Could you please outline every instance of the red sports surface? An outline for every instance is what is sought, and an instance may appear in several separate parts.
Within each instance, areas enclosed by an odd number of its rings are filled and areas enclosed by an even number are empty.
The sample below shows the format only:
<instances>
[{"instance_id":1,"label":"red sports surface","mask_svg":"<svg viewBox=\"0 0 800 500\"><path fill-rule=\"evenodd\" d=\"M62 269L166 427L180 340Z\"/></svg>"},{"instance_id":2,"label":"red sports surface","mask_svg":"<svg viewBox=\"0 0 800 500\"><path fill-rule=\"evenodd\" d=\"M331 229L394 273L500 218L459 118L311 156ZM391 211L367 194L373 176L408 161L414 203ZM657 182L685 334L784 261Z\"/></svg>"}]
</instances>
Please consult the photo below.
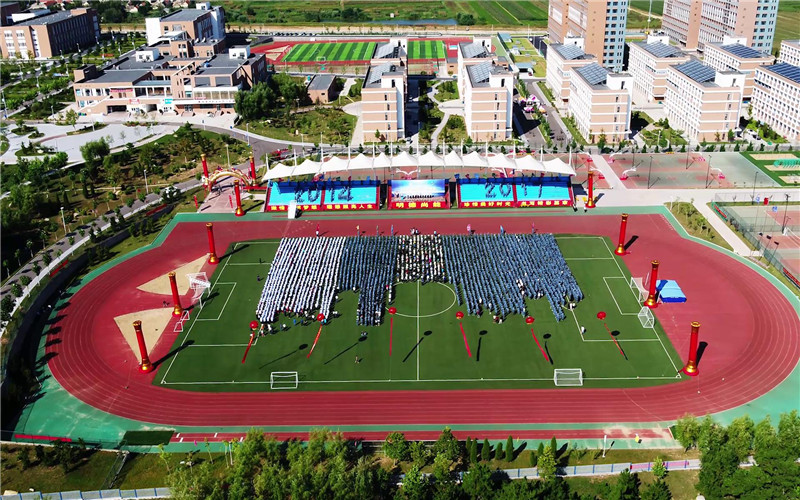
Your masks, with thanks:
<instances>
[{"instance_id":1,"label":"red sports surface","mask_svg":"<svg viewBox=\"0 0 800 500\"><path fill-rule=\"evenodd\" d=\"M800 359L800 319L791 304L772 284L749 267L714 250L680 237L662 215L631 215L627 234L638 236L623 259L634 276L645 276L653 259L659 259L663 278L677 280L689 299L686 304L661 304L654 312L681 357L687 357L691 321L701 321L700 341L709 343L700 361L701 375L691 380L649 388L619 389L590 389L354 391L350 392L212 393L185 392L151 385L155 373L141 374L137 368L138 360L116 328L114 316L162 306L163 296L140 291L135 287L207 253L205 222L177 224L161 246L128 259L92 280L70 298L53 325L59 342L48 345L49 367L60 384L74 396L100 410L139 421L188 426L310 426L383 425L444 424L611 422L651 422L677 419L688 412L699 415L730 409L763 395L786 378ZM617 238L620 216L472 217L466 215L439 219L376 219L383 229L393 225L396 234L406 233L414 226L424 233L464 233L468 223L477 233L498 232L501 223L508 232L529 232L533 219L539 232L592 234ZM217 249L224 249L236 241L294 236L314 236L318 222L325 236L352 235L358 220L337 220L335 215L320 214L310 220L214 222ZM171 324L150 353L157 373L176 337ZM211 275L212 266L202 269Z\"/></svg>"}]
</instances>

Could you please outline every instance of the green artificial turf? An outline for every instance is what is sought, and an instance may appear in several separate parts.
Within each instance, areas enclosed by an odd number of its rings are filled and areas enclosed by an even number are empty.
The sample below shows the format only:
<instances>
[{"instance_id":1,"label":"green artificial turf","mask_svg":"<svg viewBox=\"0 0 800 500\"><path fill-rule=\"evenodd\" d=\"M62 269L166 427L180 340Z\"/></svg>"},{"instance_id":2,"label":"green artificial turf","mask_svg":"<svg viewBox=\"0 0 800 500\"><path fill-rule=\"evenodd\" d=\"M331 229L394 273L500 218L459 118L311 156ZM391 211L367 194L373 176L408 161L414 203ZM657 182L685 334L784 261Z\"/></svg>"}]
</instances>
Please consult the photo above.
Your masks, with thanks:
<instances>
[{"instance_id":1,"label":"green artificial turf","mask_svg":"<svg viewBox=\"0 0 800 500\"><path fill-rule=\"evenodd\" d=\"M319 329L319 323L303 325L283 316L277 323L286 323L288 330L257 338L242 364L256 307L279 240L271 240L235 243L210 279L213 285L202 310L196 309L175 342L172 355L162 363L153 383L174 389L201 391L270 391L270 372L298 372L299 390L452 389L481 388L552 388L554 368L581 368L584 373L584 387L637 387L675 382L680 359L656 320L655 329L643 329L637 316L642 306L629 286L630 275L622 261L612 253L609 240L597 236L561 235L556 239L586 298L572 311L566 310L566 319L557 323L545 298L528 301L528 310L535 319L534 332L553 365L545 360L522 316L512 315L502 324L494 323L490 314L464 317L463 326L472 356L468 355L455 313L460 310L452 286L441 283L402 283L397 285L390 357L389 350L390 315L380 326L366 327L355 325L356 293L344 291L332 309L342 314L325 325L311 356L307 357ZM608 332L615 334L625 355L620 353ZM605 325L597 317L598 311L606 312ZM587 327L582 339L578 325Z\"/></svg>"},{"instance_id":2,"label":"green artificial turf","mask_svg":"<svg viewBox=\"0 0 800 500\"><path fill-rule=\"evenodd\" d=\"M295 45L284 58L283 61L288 62L313 62L320 61L322 57L327 61L352 61L367 60L372 56L376 43L372 42L321 42L319 43L308 43Z\"/></svg>"},{"instance_id":3,"label":"green artificial turf","mask_svg":"<svg viewBox=\"0 0 800 500\"><path fill-rule=\"evenodd\" d=\"M423 41L410 41L408 44L408 59L444 59L446 54L443 41L437 40L425 40Z\"/></svg>"}]
</instances>

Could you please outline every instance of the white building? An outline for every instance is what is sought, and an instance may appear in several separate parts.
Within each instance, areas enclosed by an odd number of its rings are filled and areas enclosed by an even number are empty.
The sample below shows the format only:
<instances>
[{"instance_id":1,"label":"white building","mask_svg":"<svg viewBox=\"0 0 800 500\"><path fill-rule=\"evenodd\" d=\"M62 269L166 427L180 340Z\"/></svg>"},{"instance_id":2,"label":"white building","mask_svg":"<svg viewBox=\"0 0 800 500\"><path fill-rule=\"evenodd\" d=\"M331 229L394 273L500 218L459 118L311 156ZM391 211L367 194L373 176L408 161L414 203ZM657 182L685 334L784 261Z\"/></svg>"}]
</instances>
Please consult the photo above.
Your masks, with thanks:
<instances>
[{"instance_id":1,"label":"white building","mask_svg":"<svg viewBox=\"0 0 800 500\"><path fill-rule=\"evenodd\" d=\"M744 45L745 40L726 37L722 43L709 43L705 44L704 63L719 71L738 71L746 75L743 99L749 100L753 91L754 71L760 66L772 64L775 58L771 55Z\"/></svg>"},{"instance_id":2,"label":"white building","mask_svg":"<svg viewBox=\"0 0 800 500\"><path fill-rule=\"evenodd\" d=\"M491 61L485 61L480 63L466 66L464 70L466 74L464 98L465 116L465 122L468 135L476 142L489 141L500 141L510 139L512 135L512 112L514 84L514 77L512 72Z\"/></svg>"},{"instance_id":3,"label":"white building","mask_svg":"<svg viewBox=\"0 0 800 500\"><path fill-rule=\"evenodd\" d=\"M575 69L598 61L594 55L586 54L583 49L583 40L579 38L573 38L562 44L552 44L548 46L546 62L546 84L551 90L556 101L556 105L560 107L569 101L571 75Z\"/></svg>"},{"instance_id":4,"label":"white building","mask_svg":"<svg viewBox=\"0 0 800 500\"><path fill-rule=\"evenodd\" d=\"M663 101L666 93L666 74L669 66L689 61L689 56L676 47L669 45L669 38L665 35L649 35L646 42L629 42L629 48L628 73L633 77L633 100L638 104Z\"/></svg>"},{"instance_id":5,"label":"white building","mask_svg":"<svg viewBox=\"0 0 800 500\"><path fill-rule=\"evenodd\" d=\"M729 130L738 128L740 113L740 105L744 89L745 77L743 73L729 71L719 72L695 59L688 62L669 67L667 78L667 89L664 109L672 128L683 130L688 140L696 142L724 140Z\"/></svg>"},{"instance_id":6,"label":"white building","mask_svg":"<svg viewBox=\"0 0 800 500\"><path fill-rule=\"evenodd\" d=\"M627 74L612 73L595 62L575 69L570 82L570 99L568 105L568 114L574 117L579 131L590 143L595 143L604 135L607 143L616 143L628 138L630 131L630 121L632 100L631 95L632 77Z\"/></svg>"},{"instance_id":7,"label":"white building","mask_svg":"<svg viewBox=\"0 0 800 500\"><path fill-rule=\"evenodd\" d=\"M784 40L781 44L778 62L785 63L796 66L800 66L800 40Z\"/></svg>"},{"instance_id":8,"label":"white building","mask_svg":"<svg viewBox=\"0 0 800 500\"><path fill-rule=\"evenodd\" d=\"M762 66L755 71L755 86L752 100L753 116L756 120L766 123L779 134L794 142L800 141L800 67L786 63L780 63L770 66Z\"/></svg>"}]
</instances>

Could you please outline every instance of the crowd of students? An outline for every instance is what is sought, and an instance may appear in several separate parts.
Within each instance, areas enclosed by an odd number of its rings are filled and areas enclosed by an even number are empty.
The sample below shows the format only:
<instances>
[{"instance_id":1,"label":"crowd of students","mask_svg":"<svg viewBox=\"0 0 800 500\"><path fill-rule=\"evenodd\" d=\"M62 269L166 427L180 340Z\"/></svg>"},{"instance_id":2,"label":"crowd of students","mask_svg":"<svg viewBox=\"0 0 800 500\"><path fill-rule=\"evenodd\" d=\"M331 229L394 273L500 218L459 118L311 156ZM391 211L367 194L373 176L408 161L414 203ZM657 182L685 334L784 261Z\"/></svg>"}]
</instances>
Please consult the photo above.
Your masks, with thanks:
<instances>
[{"instance_id":1,"label":"crowd of students","mask_svg":"<svg viewBox=\"0 0 800 500\"><path fill-rule=\"evenodd\" d=\"M528 315L524 298L539 298L545 295L558 322L566 318L561 306L581 300L583 295L551 234L520 235L503 233L499 235L443 236L447 280L458 288L457 296L459 304L465 305L469 314L481 315L486 309L502 319L511 314Z\"/></svg>"},{"instance_id":2,"label":"crowd of students","mask_svg":"<svg viewBox=\"0 0 800 500\"><path fill-rule=\"evenodd\" d=\"M281 313L306 317L313 311L319 311L328 319L339 292L349 290L358 293L356 325L377 325L381 323L387 303L393 302L393 289L396 282L435 281L451 283L457 290L458 303L465 305L468 313L476 315L489 311L501 322L508 314L527 315L525 300L546 297L553 313L559 322L565 318L564 308L583 300L583 294L558 247L553 234L506 234L501 228L501 235L424 235L414 232L409 236L283 238L267 276L257 308L257 316L262 322L273 323Z\"/></svg>"}]
</instances>

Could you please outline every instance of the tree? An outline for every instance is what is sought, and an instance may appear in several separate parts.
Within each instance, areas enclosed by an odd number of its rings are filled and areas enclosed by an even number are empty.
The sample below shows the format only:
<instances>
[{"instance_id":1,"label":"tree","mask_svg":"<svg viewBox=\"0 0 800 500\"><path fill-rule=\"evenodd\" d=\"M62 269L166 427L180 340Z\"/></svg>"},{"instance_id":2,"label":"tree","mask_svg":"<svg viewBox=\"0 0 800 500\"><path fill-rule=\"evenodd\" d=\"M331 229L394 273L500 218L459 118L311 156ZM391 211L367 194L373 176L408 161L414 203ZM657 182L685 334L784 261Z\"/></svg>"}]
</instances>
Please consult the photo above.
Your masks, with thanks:
<instances>
[{"instance_id":1,"label":"tree","mask_svg":"<svg viewBox=\"0 0 800 500\"><path fill-rule=\"evenodd\" d=\"M388 457L396 461L406 460L408 456L408 443L403 433L399 432L393 432L386 436L383 446L383 451L386 455Z\"/></svg>"},{"instance_id":2,"label":"tree","mask_svg":"<svg viewBox=\"0 0 800 500\"><path fill-rule=\"evenodd\" d=\"M467 496L472 499L487 499L492 498L493 488L491 477L491 471L488 465L483 463L471 464L468 471L464 476L462 482L462 489Z\"/></svg>"},{"instance_id":3,"label":"tree","mask_svg":"<svg viewBox=\"0 0 800 500\"><path fill-rule=\"evenodd\" d=\"M598 137L597 144L600 152L602 153L607 143L607 138L605 133L601 129L601 133Z\"/></svg>"},{"instance_id":4,"label":"tree","mask_svg":"<svg viewBox=\"0 0 800 500\"><path fill-rule=\"evenodd\" d=\"M687 450L694 446L696 443L699 435L700 427L695 417L687 414L676 422L676 432L679 443Z\"/></svg>"},{"instance_id":5,"label":"tree","mask_svg":"<svg viewBox=\"0 0 800 500\"><path fill-rule=\"evenodd\" d=\"M32 281L30 277L26 275L22 275L21 277L20 275L20 283L21 283L23 287L27 287L31 282Z\"/></svg>"},{"instance_id":6,"label":"tree","mask_svg":"<svg viewBox=\"0 0 800 500\"><path fill-rule=\"evenodd\" d=\"M777 436L773 427L769 416L767 416L755 426L754 433L753 448L756 454L777 444Z\"/></svg>"},{"instance_id":7,"label":"tree","mask_svg":"<svg viewBox=\"0 0 800 500\"><path fill-rule=\"evenodd\" d=\"M481 458L483 461L487 461L491 460L492 448L489 440L485 438L482 445L481 450Z\"/></svg>"},{"instance_id":8,"label":"tree","mask_svg":"<svg viewBox=\"0 0 800 500\"><path fill-rule=\"evenodd\" d=\"M74 129L78 119L78 115L76 111L74 109L70 108L66 113L65 118L67 124L73 127L73 129Z\"/></svg>"},{"instance_id":9,"label":"tree","mask_svg":"<svg viewBox=\"0 0 800 500\"><path fill-rule=\"evenodd\" d=\"M537 467L540 476L546 479L549 479L555 477L556 471L556 467L555 454L551 445L543 448L542 454L539 454Z\"/></svg>"},{"instance_id":10,"label":"tree","mask_svg":"<svg viewBox=\"0 0 800 500\"><path fill-rule=\"evenodd\" d=\"M512 462L514 458L514 449L513 440L512 436L509 435L506 442L506 449L505 460L508 462Z\"/></svg>"},{"instance_id":11,"label":"tree","mask_svg":"<svg viewBox=\"0 0 800 500\"><path fill-rule=\"evenodd\" d=\"M433 498L437 500L450 500L459 497L459 489L450 471L450 461L446 457L439 455L435 455L433 466L434 490ZM477 442L473 439L473 449L476 449ZM363 495L358 498L367 498Z\"/></svg>"},{"instance_id":12,"label":"tree","mask_svg":"<svg viewBox=\"0 0 800 500\"><path fill-rule=\"evenodd\" d=\"M494 458L497 460L502 460L504 457L503 449L503 445L501 441L500 443L498 443L495 450L495 454Z\"/></svg>"},{"instance_id":13,"label":"tree","mask_svg":"<svg viewBox=\"0 0 800 500\"><path fill-rule=\"evenodd\" d=\"M737 458L740 462L746 461L752 447L754 431L754 424L748 415L734 419L728 427L728 437L732 447L735 451Z\"/></svg>"},{"instance_id":14,"label":"tree","mask_svg":"<svg viewBox=\"0 0 800 500\"><path fill-rule=\"evenodd\" d=\"M786 456L795 458L800 457L800 415L797 410L793 410L789 413L781 414L778 425L778 436L779 447L786 452Z\"/></svg>"},{"instance_id":15,"label":"tree","mask_svg":"<svg viewBox=\"0 0 800 500\"><path fill-rule=\"evenodd\" d=\"M654 475L657 479L662 479L667 475L667 470L661 457L657 457L653 463L652 467L652 471Z\"/></svg>"},{"instance_id":16,"label":"tree","mask_svg":"<svg viewBox=\"0 0 800 500\"><path fill-rule=\"evenodd\" d=\"M412 465L412 466L403 478L401 491L404 498L411 500L422 499L426 498L428 485L427 480L421 475L420 468L416 465Z\"/></svg>"},{"instance_id":17,"label":"tree","mask_svg":"<svg viewBox=\"0 0 800 500\"><path fill-rule=\"evenodd\" d=\"M456 439L453 435L451 429L446 426L433 446L433 451L436 455L441 454L453 461L457 460L461 452L458 441Z\"/></svg>"},{"instance_id":18,"label":"tree","mask_svg":"<svg viewBox=\"0 0 800 500\"><path fill-rule=\"evenodd\" d=\"M733 142L735 138L735 134L733 130L728 130L727 134L727 138L729 142Z\"/></svg>"},{"instance_id":19,"label":"tree","mask_svg":"<svg viewBox=\"0 0 800 500\"><path fill-rule=\"evenodd\" d=\"M468 438L469 457L470 463L476 463L478 460L478 449L477 440L471 440Z\"/></svg>"},{"instance_id":20,"label":"tree","mask_svg":"<svg viewBox=\"0 0 800 500\"><path fill-rule=\"evenodd\" d=\"M25 244L29 251L31 255L31 258L33 258L33 246L34 244L32 240L27 240Z\"/></svg>"},{"instance_id":21,"label":"tree","mask_svg":"<svg viewBox=\"0 0 800 500\"><path fill-rule=\"evenodd\" d=\"M726 494L721 486L731 479L733 475L737 470L739 465L735 450L729 441L725 429L719 426L712 425L701 447L701 468L698 478L697 489L710 500L723 498Z\"/></svg>"},{"instance_id":22,"label":"tree","mask_svg":"<svg viewBox=\"0 0 800 500\"><path fill-rule=\"evenodd\" d=\"M31 464L29 452L29 448L26 446L22 446L18 451L17 458L20 463L21 467L23 471L28 469Z\"/></svg>"},{"instance_id":23,"label":"tree","mask_svg":"<svg viewBox=\"0 0 800 500\"><path fill-rule=\"evenodd\" d=\"M609 500L637 500L640 498L639 493L639 489L640 481L636 473L632 474L629 469L625 469L619 476L617 481L609 496Z\"/></svg>"},{"instance_id":24,"label":"tree","mask_svg":"<svg viewBox=\"0 0 800 500\"><path fill-rule=\"evenodd\" d=\"M551 436L550 446L556 458L557 458L559 448L555 436Z\"/></svg>"},{"instance_id":25,"label":"tree","mask_svg":"<svg viewBox=\"0 0 800 500\"><path fill-rule=\"evenodd\" d=\"M667 484L662 479L657 479L656 481L648 486L642 491L641 498L643 500L672 500L672 495Z\"/></svg>"},{"instance_id":26,"label":"tree","mask_svg":"<svg viewBox=\"0 0 800 500\"><path fill-rule=\"evenodd\" d=\"M416 465L421 468L428 464L427 463L429 458L429 453L428 449L424 443L420 441L416 441L411 443L410 448L410 454L412 462Z\"/></svg>"}]
</instances>

